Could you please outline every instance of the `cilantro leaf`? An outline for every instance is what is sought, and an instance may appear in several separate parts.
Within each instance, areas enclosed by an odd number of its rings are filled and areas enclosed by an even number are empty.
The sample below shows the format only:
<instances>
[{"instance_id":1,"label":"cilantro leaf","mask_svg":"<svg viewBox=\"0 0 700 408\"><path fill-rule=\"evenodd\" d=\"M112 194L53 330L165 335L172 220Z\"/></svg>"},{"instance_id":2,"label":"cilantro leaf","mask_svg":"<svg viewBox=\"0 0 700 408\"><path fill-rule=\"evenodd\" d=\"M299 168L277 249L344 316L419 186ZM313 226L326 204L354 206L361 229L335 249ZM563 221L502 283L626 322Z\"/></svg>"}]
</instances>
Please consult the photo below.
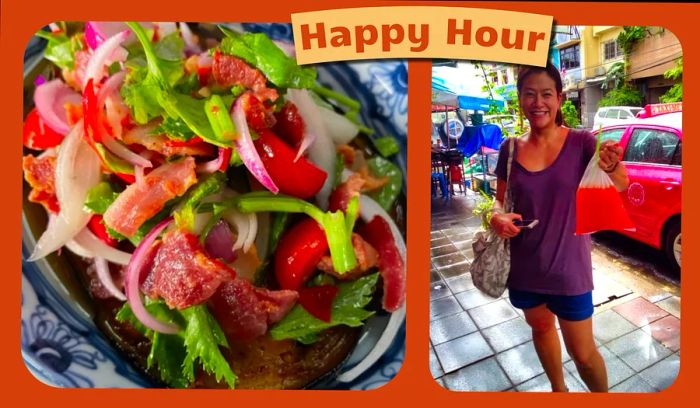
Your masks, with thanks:
<instances>
[{"instance_id":1,"label":"cilantro leaf","mask_svg":"<svg viewBox=\"0 0 700 408\"><path fill-rule=\"evenodd\" d=\"M302 67L297 64L295 59L288 56L264 33L249 33L239 34L222 27L222 30L227 37L223 39L220 48L223 53L240 58L261 71L271 83L282 88L310 88L315 85L317 73L315 69L310 67Z\"/></svg>"},{"instance_id":2,"label":"cilantro leaf","mask_svg":"<svg viewBox=\"0 0 700 408\"><path fill-rule=\"evenodd\" d=\"M174 139L185 141L190 139L196 135L192 131L182 119L176 119L171 117L167 117L153 132L155 134L166 134L169 138Z\"/></svg>"},{"instance_id":3,"label":"cilantro leaf","mask_svg":"<svg viewBox=\"0 0 700 408\"><path fill-rule=\"evenodd\" d=\"M161 320L176 323L184 329L176 334L165 334L155 332L145 327L135 316L126 302L116 316L118 321L130 323L137 330L151 340L151 349L147 360L147 364L149 368L155 364L163 381L172 387L185 388L192 384L195 378L195 368L199 363L206 372L213 374L217 380L224 379L231 388L235 387L236 377L227 361L220 351L219 346L229 347L224 334L218 323L210 313L205 305L197 305L181 310L172 310L161 300L152 300L147 298L145 307L152 315Z\"/></svg>"},{"instance_id":4,"label":"cilantro leaf","mask_svg":"<svg viewBox=\"0 0 700 408\"><path fill-rule=\"evenodd\" d=\"M84 205L87 210L97 214L104 214L109 206L115 201L119 194L119 193L115 191L113 186L108 182L102 181L88 191Z\"/></svg>"},{"instance_id":5,"label":"cilantro leaf","mask_svg":"<svg viewBox=\"0 0 700 408\"><path fill-rule=\"evenodd\" d=\"M47 44L44 51L44 57L62 69L73 69L75 61L75 53L83 47L79 36L74 36L70 38L64 33L51 33L41 30L36 33L36 35L47 40Z\"/></svg>"},{"instance_id":6,"label":"cilantro leaf","mask_svg":"<svg viewBox=\"0 0 700 408\"><path fill-rule=\"evenodd\" d=\"M304 344L309 344L314 342L321 331L334 326L343 325L354 327L361 326L365 320L374 314L374 312L363 309L371 300L380 273L375 273L360 278L356 280L339 284L339 290L333 302L331 323L327 322L318 319L310 314L301 306L297 304L292 309L281 321L271 328L270 334L274 340L294 339Z\"/></svg>"},{"instance_id":7,"label":"cilantro leaf","mask_svg":"<svg viewBox=\"0 0 700 408\"><path fill-rule=\"evenodd\" d=\"M198 361L207 373L214 374L217 381L224 379L231 389L235 387L236 377L227 361L221 353L218 346L229 347L224 334L218 323L204 305L197 305L179 311L187 321L187 325L183 334L185 347L187 351L183 365L183 373L190 381L194 381L195 365Z\"/></svg>"}]
</instances>

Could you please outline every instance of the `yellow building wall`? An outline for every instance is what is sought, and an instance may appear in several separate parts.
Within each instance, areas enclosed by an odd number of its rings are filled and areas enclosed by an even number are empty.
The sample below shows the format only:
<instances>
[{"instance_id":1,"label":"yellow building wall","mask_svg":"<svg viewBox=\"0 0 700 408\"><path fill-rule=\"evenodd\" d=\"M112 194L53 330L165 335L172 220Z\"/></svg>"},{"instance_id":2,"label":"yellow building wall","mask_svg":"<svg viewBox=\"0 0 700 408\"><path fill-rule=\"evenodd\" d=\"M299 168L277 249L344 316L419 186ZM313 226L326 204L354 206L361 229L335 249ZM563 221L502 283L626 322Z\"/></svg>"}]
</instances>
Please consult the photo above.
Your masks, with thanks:
<instances>
[{"instance_id":1,"label":"yellow building wall","mask_svg":"<svg viewBox=\"0 0 700 408\"><path fill-rule=\"evenodd\" d=\"M583 61L584 67L582 76L584 79L599 76L608 70L613 63L624 60L624 56L608 60L604 60L604 53L603 44L608 41L615 40L622 30L622 26L585 26L582 32L582 36L581 47L583 55ZM604 71L600 69L595 69L600 67L604 68Z\"/></svg>"}]
</instances>

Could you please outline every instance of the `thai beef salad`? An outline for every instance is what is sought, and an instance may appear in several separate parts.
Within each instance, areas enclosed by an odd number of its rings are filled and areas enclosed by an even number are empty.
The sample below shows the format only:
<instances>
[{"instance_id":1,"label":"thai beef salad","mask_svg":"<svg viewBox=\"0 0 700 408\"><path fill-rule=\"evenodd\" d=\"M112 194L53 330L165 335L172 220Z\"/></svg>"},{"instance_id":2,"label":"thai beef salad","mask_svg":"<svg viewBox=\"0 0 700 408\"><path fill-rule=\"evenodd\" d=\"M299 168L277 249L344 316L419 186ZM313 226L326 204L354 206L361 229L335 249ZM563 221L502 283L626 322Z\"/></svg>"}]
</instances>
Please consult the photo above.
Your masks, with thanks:
<instances>
[{"instance_id":1,"label":"thai beef salad","mask_svg":"<svg viewBox=\"0 0 700 408\"><path fill-rule=\"evenodd\" d=\"M264 33L238 33L220 25L217 39L206 37L185 23L120 23L90 22L78 25L58 23L36 34L48 41L43 56L52 63L51 71L35 78L34 106L24 122L23 143L30 152L23 157L24 176L31 189L28 200L45 206L49 220L29 259L35 261L65 247L86 262L85 283L94 299L109 303L110 330L128 345L120 347L140 353L143 369L169 387L302 387L336 367L353 348L359 326L374 313L394 312L405 306L405 242L392 214L402 186L402 171L389 158L400 149L392 136L377 137L359 121L360 102L319 84L315 68L297 65L290 45L273 41Z\"/></svg>"}]
</instances>

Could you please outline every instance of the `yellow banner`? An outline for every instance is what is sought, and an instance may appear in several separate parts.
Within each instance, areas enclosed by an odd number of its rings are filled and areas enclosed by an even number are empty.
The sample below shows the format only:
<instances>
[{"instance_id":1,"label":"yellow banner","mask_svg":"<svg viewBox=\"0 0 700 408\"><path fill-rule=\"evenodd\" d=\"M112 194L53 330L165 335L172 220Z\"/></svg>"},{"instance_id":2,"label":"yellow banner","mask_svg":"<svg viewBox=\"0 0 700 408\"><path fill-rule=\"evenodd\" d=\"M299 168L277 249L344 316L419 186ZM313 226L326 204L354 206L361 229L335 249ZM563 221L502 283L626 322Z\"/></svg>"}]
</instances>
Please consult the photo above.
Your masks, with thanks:
<instances>
[{"instance_id":1,"label":"yellow banner","mask_svg":"<svg viewBox=\"0 0 700 408\"><path fill-rule=\"evenodd\" d=\"M398 58L439 58L496 61L528 65L545 66L548 57L553 16L498 10L452 7L432 7L407 6L403 7L374 7L330 10L291 14L298 64L348 60Z\"/></svg>"}]
</instances>

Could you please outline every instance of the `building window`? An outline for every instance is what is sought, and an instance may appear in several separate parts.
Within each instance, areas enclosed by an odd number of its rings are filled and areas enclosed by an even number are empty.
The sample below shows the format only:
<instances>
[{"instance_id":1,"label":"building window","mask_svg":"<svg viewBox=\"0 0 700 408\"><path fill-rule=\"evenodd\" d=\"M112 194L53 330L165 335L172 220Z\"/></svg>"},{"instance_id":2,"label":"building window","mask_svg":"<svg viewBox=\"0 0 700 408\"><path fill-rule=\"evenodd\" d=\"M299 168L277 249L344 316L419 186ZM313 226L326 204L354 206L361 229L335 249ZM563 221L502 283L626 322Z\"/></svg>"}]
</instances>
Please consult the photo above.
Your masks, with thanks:
<instances>
[{"instance_id":1,"label":"building window","mask_svg":"<svg viewBox=\"0 0 700 408\"><path fill-rule=\"evenodd\" d=\"M604 51L604 60L608 60L616 58L623 55L623 50L618 45L617 40L611 40L603 43Z\"/></svg>"},{"instance_id":2,"label":"building window","mask_svg":"<svg viewBox=\"0 0 700 408\"><path fill-rule=\"evenodd\" d=\"M560 55L561 67L565 69L571 69L580 67L580 45L576 45L560 50Z\"/></svg>"}]
</instances>

